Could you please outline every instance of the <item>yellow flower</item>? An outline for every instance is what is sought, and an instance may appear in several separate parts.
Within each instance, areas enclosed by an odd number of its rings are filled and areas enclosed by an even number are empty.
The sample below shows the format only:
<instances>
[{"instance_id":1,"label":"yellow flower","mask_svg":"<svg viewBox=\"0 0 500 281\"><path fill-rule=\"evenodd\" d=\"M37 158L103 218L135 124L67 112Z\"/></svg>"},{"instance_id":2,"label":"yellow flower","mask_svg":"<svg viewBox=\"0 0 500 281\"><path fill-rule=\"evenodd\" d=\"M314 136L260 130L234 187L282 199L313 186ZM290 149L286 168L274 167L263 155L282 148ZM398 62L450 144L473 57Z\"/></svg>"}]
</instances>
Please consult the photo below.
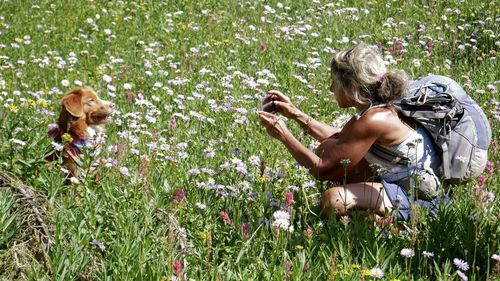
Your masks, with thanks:
<instances>
[{"instance_id":1,"label":"yellow flower","mask_svg":"<svg viewBox=\"0 0 500 281\"><path fill-rule=\"evenodd\" d=\"M36 103L35 101L31 99L27 99L26 102L29 106L33 106L37 104Z\"/></svg>"},{"instance_id":2,"label":"yellow flower","mask_svg":"<svg viewBox=\"0 0 500 281\"><path fill-rule=\"evenodd\" d=\"M342 271L341 269L341 274L346 275L351 275L352 272L348 270L344 269Z\"/></svg>"},{"instance_id":3,"label":"yellow flower","mask_svg":"<svg viewBox=\"0 0 500 281\"><path fill-rule=\"evenodd\" d=\"M257 178L257 182L260 183L264 183L269 181L271 179L267 176L265 176Z\"/></svg>"},{"instance_id":4,"label":"yellow flower","mask_svg":"<svg viewBox=\"0 0 500 281\"><path fill-rule=\"evenodd\" d=\"M301 245L296 245L295 249L298 251L300 251L304 249L305 248Z\"/></svg>"},{"instance_id":5,"label":"yellow flower","mask_svg":"<svg viewBox=\"0 0 500 281\"><path fill-rule=\"evenodd\" d=\"M357 264L353 264L352 267L352 269L358 270L361 269L361 265Z\"/></svg>"},{"instance_id":6,"label":"yellow flower","mask_svg":"<svg viewBox=\"0 0 500 281\"><path fill-rule=\"evenodd\" d=\"M228 42L229 44L229 39L223 39L223 42L227 44Z\"/></svg>"},{"instance_id":7,"label":"yellow flower","mask_svg":"<svg viewBox=\"0 0 500 281\"><path fill-rule=\"evenodd\" d=\"M371 274L369 269L365 269L363 270L362 271L362 275L365 276L370 276Z\"/></svg>"},{"instance_id":8,"label":"yellow flower","mask_svg":"<svg viewBox=\"0 0 500 281\"><path fill-rule=\"evenodd\" d=\"M50 103L47 101L42 100L38 100L36 103L41 106L45 108L50 106Z\"/></svg>"},{"instance_id":9,"label":"yellow flower","mask_svg":"<svg viewBox=\"0 0 500 281\"><path fill-rule=\"evenodd\" d=\"M12 112L17 113L19 111L19 107L15 105L11 104L10 104L6 106L8 107L7 108Z\"/></svg>"},{"instance_id":10,"label":"yellow flower","mask_svg":"<svg viewBox=\"0 0 500 281\"><path fill-rule=\"evenodd\" d=\"M73 140L73 139L70 134L66 133L65 133L61 136L63 141L66 142L72 142Z\"/></svg>"}]
</instances>

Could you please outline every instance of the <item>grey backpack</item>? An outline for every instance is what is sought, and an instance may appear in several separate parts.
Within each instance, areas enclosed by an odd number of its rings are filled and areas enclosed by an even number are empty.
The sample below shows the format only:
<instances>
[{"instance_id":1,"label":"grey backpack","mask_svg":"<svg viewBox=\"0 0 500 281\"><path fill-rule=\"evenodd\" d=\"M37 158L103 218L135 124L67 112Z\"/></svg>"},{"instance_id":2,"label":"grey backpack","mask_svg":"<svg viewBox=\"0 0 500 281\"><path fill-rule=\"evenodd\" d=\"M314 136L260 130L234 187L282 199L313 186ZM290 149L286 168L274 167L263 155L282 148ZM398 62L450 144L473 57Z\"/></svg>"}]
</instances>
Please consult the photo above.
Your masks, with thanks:
<instances>
[{"instance_id":1,"label":"grey backpack","mask_svg":"<svg viewBox=\"0 0 500 281\"><path fill-rule=\"evenodd\" d=\"M408 93L402 98L394 102L394 106L402 115L413 119L427 130L434 141L436 148L441 156L442 163L436 173L444 182L452 184L478 177L485 168L487 161L487 150L491 141L492 132L487 119L483 111L465 92L454 80L443 76L435 75L430 75L411 82ZM392 158L382 148L371 152L384 159ZM406 159L392 159L394 163L400 163Z\"/></svg>"}]
</instances>

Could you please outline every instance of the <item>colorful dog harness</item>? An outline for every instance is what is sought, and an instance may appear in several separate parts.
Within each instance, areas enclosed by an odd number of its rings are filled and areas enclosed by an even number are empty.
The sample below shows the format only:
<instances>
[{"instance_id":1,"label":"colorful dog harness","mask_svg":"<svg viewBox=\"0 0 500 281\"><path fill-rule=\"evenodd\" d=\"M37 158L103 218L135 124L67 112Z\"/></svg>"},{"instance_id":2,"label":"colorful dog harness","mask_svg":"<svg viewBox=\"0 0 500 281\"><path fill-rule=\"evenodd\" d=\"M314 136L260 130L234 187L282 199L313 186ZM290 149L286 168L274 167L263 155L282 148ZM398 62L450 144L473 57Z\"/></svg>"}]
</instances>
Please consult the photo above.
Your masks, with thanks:
<instances>
[{"instance_id":1,"label":"colorful dog harness","mask_svg":"<svg viewBox=\"0 0 500 281\"><path fill-rule=\"evenodd\" d=\"M65 135L66 133L71 138L70 141L65 144L63 150L75 164L80 172L86 172L84 165L84 157L87 156L96 161L91 164L88 170L90 173L94 172L99 165L98 157L101 151L101 144L104 142L105 136L102 132L98 132L89 126L87 129L88 137L71 136L67 133L60 130L57 125L48 132L48 136L54 138L56 143L62 144L64 143Z\"/></svg>"}]
</instances>

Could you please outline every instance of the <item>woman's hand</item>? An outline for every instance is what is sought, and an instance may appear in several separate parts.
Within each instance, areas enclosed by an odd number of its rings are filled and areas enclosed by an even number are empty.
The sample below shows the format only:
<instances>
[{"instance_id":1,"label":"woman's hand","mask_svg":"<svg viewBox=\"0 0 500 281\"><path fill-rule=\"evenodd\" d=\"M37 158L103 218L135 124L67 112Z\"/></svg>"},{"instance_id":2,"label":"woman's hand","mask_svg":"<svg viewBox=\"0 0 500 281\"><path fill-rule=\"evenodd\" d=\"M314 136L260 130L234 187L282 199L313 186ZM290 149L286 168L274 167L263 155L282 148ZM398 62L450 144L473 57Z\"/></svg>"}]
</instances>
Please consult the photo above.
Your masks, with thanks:
<instances>
[{"instance_id":1,"label":"woman's hand","mask_svg":"<svg viewBox=\"0 0 500 281\"><path fill-rule=\"evenodd\" d=\"M272 90L269 91L267 96L263 99L262 104L263 111L269 112L273 113L278 112L285 116L285 117L293 119L300 114L300 110L297 109L290 100L289 98L279 91Z\"/></svg>"},{"instance_id":2,"label":"woman's hand","mask_svg":"<svg viewBox=\"0 0 500 281\"><path fill-rule=\"evenodd\" d=\"M290 133L284 121L274 114L266 112L261 111L259 114L260 121L263 126L265 126L267 133L271 136L281 141L285 141Z\"/></svg>"}]
</instances>

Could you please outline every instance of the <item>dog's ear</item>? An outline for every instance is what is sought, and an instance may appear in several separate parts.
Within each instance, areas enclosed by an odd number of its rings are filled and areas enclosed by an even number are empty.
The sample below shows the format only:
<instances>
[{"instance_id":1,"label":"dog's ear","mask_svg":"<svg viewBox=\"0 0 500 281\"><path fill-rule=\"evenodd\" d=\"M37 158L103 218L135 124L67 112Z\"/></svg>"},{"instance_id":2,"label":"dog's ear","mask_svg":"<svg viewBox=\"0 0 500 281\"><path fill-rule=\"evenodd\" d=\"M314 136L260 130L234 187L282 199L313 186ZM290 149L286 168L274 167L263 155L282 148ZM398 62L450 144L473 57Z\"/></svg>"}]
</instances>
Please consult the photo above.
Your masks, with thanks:
<instances>
[{"instance_id":1,"label":"dog's ear","mask_svg":"<svg viewBox=\"0 0 500 281\"><path fill-rule=\"evenodd\" d=\"M82 101L82 90L81 88L77 88L72 91L68 93L62 98L61 103L61 107L64 109L74 117L81 117L84 115Z\"/></svg>"}]
</instances>

